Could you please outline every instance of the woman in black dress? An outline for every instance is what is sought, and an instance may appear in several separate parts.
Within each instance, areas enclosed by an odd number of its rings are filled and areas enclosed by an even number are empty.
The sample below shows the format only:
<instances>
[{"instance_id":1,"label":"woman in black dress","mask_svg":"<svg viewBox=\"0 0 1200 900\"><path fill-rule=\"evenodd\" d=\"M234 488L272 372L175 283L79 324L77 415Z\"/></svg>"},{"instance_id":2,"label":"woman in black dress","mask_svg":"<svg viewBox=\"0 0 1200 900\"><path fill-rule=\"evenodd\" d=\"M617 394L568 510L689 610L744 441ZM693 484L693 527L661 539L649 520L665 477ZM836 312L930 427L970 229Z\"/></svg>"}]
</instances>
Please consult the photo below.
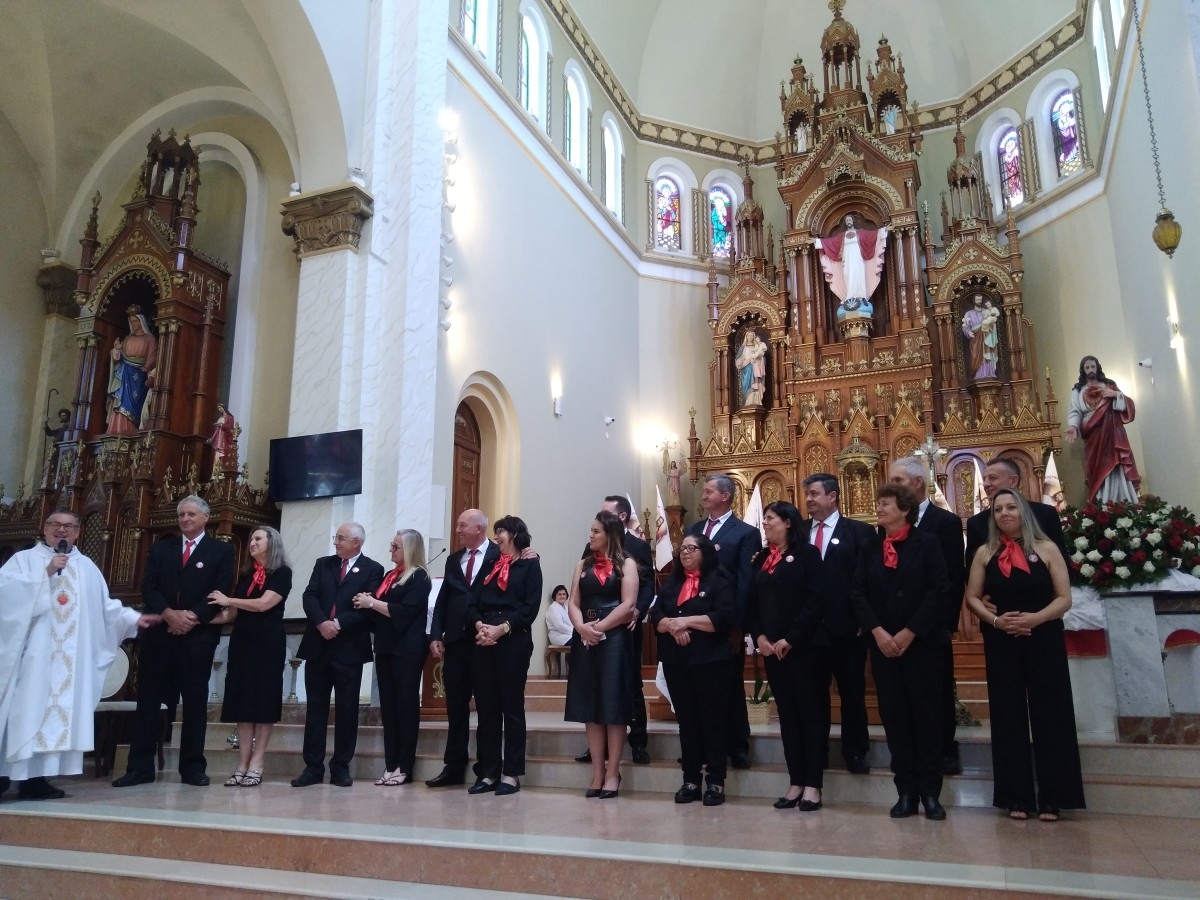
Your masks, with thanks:
<instances>
[{"instance_id":1,"label":"woman in black dress","mask_svg":"<svg viewBox=\"0 0 1200 900\"><path fill-rule=\"evenodd\" d=\"M237 723L239 743L239 762L234 774L225 782L226 786L254 787L261 784L265 757L274 724L281 720L283 676L286 659L286 641L283 623L284 605L292 585L292 575L279 531L269 526L260 526L252 532L248 548L251 564L235 586L235 598L214 590L209 596L210 604L221 607L235 618L228 650L228 665L221 722Z\"/></svg>"},{"instance_id":2,"label":"woman in black dress","mask_svg":"<svg viewBox=\"0 0 1200 900\"><path fill-rule=\"evenodd\" d=\"M790 780L788 791L774 802L775 809L797 808L804 813L822 809L823 771L829 733L828 636L824 628L823 594L816 582L820 566L820 553L801 534L802 519L795 505L785 501L775 501L764 509L763 524L768 544L752 561L753 576L748 597L748 629L765 661L767 677L779 712L781 737Z\"/></svg>"},{"instance_id":3,"label":"woman in black dress","mask_svg":"<svg viewBox=\"0 0 1200 900\"><path fill-rule=\"evenodd\" d=\"M472 595L467 608L467 620L476 630L476 644L472 656L472 678L478 718L477 735L477 780L467 793L480 794L494 791L498 797L514 794L521 789L519 778L524 774L526 741L525 688L533 646L531 628L540 606L543 579L538 558L521 558L532 539L524 522L516 516L505 516L494 524L494 533L501 557L484 577L481 592Z\"/></svg>"},{"instance_id":4,"label":"woman in black dress","mask_svg":"<svg viewBox=\"0 0 1200 900\"><path fill-rule=\"evenodd\" d=\"M658 652L679 727L683 784L673 798L679 805L701 799L700 787L702 767L706 769L705 807L724 804L728 741L728 704L711 701L726 694L730 677L729 630L737 618L737 609L732 587L722 573L714 544L702 534L685 536L675 557L671 578L662 587L651 613L658 636Z\"/></svg>"},{"instance_id":5,"label":"woman in black dress","mask_svg":"<svg viewBox=\"0 0 1200 900\"><path fill-rule=\"evenodd\" d=\"M417 530L405 529L397 532L389 547L394 566L374 593L359 593L353 599L354 608L370 611L384 740L385 771L374 783L380 786L396 786L412 783L420 719L420 682L427 651L426 621L432 582L425 568L424 539Z\"/></svg>"},{"instance_id":6,"label":"woman in black dress","mask_svg":"<svg viewBox=\"0 0 1200 900\"><path fill-rule=\"evenodd\" d=\"M938 538L914 528L921 501L905 485L887 484L877 490L876 518L884 533L865 544L858 561L851 597L861 629L871 637L871 662L899 800L890 810L892 818L906 818L916 813L918 796L928 819L941 821L947 815L939 800L942 783L940 683L944 677L945 645L951 640L945 619L945 599L949 582Z\"/></svg>"},{"instance_id":7,"label":"woman in black dress","mask_svg":"<svg viewBox=\"0 0 1200 900\"><path fill-rule=\"evenodd\" d=\"M584 723L593 771L586 797L608 799L618 796L621 762L632 705L632 687L629 674L632 663L632 643L627 626L634 616L639 582L636 562L623 552L624 525L616 514L601 510L590 527L589 552L575 567L570 590L569 613L575 632L571 644L571 657L564 720Z\"/></svg>"},{"instance_id":8,"label":"woman in black dress","mask_svg":"<svg viewBox=\"0 0 1200 900\"><path fill-rule=\"evenodd\" d=\"M1044 535L1023 496L1010 489L1001 489L992 498L988 541L972 561L966 594L967 605L982 623L991 722L994 806L1009 809L1009 817L1023 821L1036 806L1042 821L1057 821L1060 809L1085 808L1070 679L1062 618L1071 605L1068 571L1058 547Z\"/></svg>"}]
</instances>

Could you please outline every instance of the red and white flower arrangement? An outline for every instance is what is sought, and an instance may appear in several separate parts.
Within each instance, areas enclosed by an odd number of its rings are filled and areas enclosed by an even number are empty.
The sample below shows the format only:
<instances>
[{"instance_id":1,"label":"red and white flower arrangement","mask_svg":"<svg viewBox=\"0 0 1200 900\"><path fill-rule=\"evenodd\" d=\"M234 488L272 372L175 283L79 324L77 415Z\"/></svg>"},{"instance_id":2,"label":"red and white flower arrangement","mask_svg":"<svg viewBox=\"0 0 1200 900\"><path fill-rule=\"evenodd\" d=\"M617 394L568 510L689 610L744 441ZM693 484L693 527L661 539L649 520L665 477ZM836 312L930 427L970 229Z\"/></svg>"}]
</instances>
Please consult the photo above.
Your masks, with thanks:
<instances>
[{"instance_id":1,"label":"red and white flower arrangement","mask_svg":"<svg viewBox=\"0 0 1200 900\"><path fill-rule=\"evenodd\" d=\"M1159 497L1147 496L1139 503L1109 502L1102 505L1090 502L1079 508L1068 508L1063 515L1063 525L1069 557L1067 561L1072 583L1103 590L1162 581L1173 568L1200 578L1200 525L1192 511L1180 506L1170 507Z\"/></svg>"}]
</instances>

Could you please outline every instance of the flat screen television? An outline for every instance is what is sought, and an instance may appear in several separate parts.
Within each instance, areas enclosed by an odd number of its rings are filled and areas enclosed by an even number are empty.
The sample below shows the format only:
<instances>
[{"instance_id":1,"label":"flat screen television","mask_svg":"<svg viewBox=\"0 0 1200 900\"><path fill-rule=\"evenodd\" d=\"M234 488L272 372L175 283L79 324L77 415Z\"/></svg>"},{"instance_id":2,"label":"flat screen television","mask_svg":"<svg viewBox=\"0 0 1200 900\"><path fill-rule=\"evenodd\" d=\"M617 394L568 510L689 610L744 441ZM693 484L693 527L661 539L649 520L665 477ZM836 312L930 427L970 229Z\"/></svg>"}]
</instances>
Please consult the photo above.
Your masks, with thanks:
<instances>
[{"instance_id":1,"label":"flat screen television","mask_svg":"<svg viewBox=\"0 0 1200 900\"><path fill-rule=\"evenodd\" d=\"M275 439L270 441L270 468L268 493L272 501L283 502L361 494L362 490L362 429Z\"/></svg>"}]
</instances>

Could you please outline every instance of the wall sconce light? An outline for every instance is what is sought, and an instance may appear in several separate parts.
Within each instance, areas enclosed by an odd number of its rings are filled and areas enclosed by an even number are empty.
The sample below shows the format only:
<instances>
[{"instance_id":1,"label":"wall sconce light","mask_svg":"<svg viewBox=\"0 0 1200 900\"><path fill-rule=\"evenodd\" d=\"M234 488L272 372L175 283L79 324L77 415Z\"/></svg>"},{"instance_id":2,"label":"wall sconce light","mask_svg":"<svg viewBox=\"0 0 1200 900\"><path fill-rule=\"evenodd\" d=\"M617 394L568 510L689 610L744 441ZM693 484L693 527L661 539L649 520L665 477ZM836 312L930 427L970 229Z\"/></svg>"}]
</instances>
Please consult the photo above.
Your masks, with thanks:
<instances>
[{"instance_id":1,"label":"wall sconce light","mask_svg":"<svg viewBox=\"0 0 1200 900\"><path fill-rule=\"evenodd\" d=\"M1170 334L1169 348L1176 351L1182 344L1182 336L1179 322L1168 316L1168 321Z\"/></svg>"},{"instance_id":2,"label":"wall sconce light","mask_svg":"<svg viewBox=\"0 0 1200 900\"><path fill-rule=\"evenodd\" d=\"M455 236L452 232L444 231L441 235L441 244L443 248L447 245L452 244L455 240Z\"/></svg>"},{"instance_id":3,"label":"wall sconce light","mask_svg":"<svg viewBox=\"0 0 1200 900\"><path fill-rule=\"evenodd\" d=\"M553 396L553 412L556 417L561 417L564 415L563 404L563 398L561 394Z\"/></svg>"},{"instance_id":4,"label":"wall sconce light","mask_svg":"<svg viewBox=\"0 0 1200 900\"><path fill-rule=\"evenodd\" d=\"M452 276L448 275L444 275L441 277L441 281L444 286L448 288L452 285L454 280Z\"/></svg>"},{"instance_id":5,"label":"wall sconce light","mask_svg":"<svg viewBox=\"0 0 1200 900\"><path fill-rule=\"evenodd\" d=\"M439 324L443 331L448 332L451 327L451 323L449 319L444 319Z\"/></svg>"},{"instance_id":6,"label":"wall sconce light","mask_svg":"<svg viewBox=\"0 0 1200 900\"><path fill-rule=\"evenodd\" d=\"M441 258L441 262L443 266L448 267L452 265L454 261L453 258L443 254Z\"/></svg>"},{"instance_id":7,"label":"wall sconce light","mask_svg":"<svg viewBox=\"0 0 1200 900\"><path fill-rule=\"evenodd\" d=\"M447 199L443 204L443 209L448 212L452 214L456 211L456 204L454 201Z\"/></svg>"},{"instance_id":8,"label":"wall sconce light","mask_svg":"<svg viewBox=\"0 0 1200 900\"><path fill-rule=\"evenodd\" d=\"M448 310L453 306L453 302L450 298L446 297L440 300L439 302L443 309Z\"/></svg>"}]
</instances>

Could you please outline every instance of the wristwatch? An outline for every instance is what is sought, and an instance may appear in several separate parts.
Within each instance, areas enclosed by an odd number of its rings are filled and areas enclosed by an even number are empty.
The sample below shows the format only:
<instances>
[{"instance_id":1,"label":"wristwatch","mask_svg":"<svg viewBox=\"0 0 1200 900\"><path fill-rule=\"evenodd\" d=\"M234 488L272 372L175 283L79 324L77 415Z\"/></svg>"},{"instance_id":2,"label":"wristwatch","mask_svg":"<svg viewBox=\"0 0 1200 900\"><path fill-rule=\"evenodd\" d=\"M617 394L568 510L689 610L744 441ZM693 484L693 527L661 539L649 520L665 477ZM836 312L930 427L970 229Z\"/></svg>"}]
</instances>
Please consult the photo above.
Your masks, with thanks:
<instances>
[{"instance_id":1,"label":"wristwatch","mask_svg":"<svg viewBox=\"0 0 1200 900\"><path fill-rule=\"evenodd\" d=\"M512 630L511 626L509 622L505 621L506 622L501 623L501 627L505 635L510 634Z\"/></svg>"}]
</instances>

